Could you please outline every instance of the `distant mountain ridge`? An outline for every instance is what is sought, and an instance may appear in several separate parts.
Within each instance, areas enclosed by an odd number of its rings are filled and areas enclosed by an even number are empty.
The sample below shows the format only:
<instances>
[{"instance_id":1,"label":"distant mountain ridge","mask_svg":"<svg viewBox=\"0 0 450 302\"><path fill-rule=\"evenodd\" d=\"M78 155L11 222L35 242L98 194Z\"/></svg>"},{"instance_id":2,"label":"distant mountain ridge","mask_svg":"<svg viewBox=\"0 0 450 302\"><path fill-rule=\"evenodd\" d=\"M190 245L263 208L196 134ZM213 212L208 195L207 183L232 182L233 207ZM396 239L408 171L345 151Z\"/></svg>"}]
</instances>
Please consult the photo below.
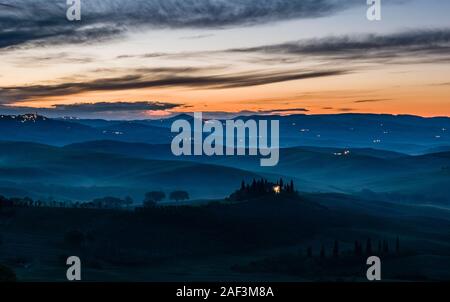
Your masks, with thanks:
<instances>
[{"instance_id":1,"label":"distant mountain ridge","mask_svg":"<svg viewBox=\"0 0 450 302\"><path fill-rule=\"evenodd\" d=\"M140 141L149 143L170 142L172 138L170 131L162 131L158 128L141 124L130 124L129 122L115 123L111 125L105 121L102 123L97 120L100 125L97 127L80 123L75 119L52 119L33 114L10 116L4 115L0 116L0 140L5 141L20 141L40 143L49 145L60 146L80 142L108 139L129 142Z\"/></svg>"},{"instance_id":2,"label":"distant mountain ridge","mask_svg":"<svg viewBox=\"0 0 450 302\"><path fill-rule=\"evenodd\" d=\"M409 154L422 154L432 150L447 150L450 145L450 118L446 117L427 118L404 115L400 116L368 114L341 114L339 115L301 115L279 116L247 116L235 117L245 121L250 119L263 120L278 119L280 123L280 146L285 147L308 146L342 148L361 148L380 149ZM155 120L117 121L65 119L51 119L36 115L10 116L0 116L0 140L7 141L27 141L59 146L90 141L111 140L134 143L163 144L170 143L175 135L170 130L173 121L180 119L186 119L192 123L192 116L184 114L173 117Z\"/></svg>"}]
</instances>

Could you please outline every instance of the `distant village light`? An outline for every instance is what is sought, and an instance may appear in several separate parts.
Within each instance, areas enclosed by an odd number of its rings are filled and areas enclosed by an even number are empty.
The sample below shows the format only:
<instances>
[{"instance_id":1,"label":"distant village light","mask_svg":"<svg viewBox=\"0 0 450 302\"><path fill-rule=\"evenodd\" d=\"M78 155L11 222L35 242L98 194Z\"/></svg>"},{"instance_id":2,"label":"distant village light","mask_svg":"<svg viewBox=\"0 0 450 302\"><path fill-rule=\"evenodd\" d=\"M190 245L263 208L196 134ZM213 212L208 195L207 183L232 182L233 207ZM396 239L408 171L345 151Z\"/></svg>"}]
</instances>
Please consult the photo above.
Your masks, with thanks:
<instances>
[{"instance_id":1,"label":"distant village light","mask_svg":"<svg viewBox=\"0 0 450 302\"><path fill-rule=\"evenodd\" d=\"M273 189L276 194L280 194L281 192L281 186L274 186Z\"/></svg>"}]
</instances>

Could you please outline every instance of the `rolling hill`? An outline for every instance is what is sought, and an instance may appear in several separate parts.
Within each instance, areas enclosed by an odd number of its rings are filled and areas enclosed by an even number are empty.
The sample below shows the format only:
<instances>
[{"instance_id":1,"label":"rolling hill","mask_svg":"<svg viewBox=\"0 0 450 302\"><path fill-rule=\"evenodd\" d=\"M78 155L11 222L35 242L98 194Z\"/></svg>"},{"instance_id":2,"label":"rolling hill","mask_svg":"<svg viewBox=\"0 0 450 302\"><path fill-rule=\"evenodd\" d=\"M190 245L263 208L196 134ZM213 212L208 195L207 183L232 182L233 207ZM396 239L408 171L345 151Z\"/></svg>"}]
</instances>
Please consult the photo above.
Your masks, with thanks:
<instances>
[{"instance_id":1,"label":"rolling hill","mask_svg":"<svg viewBox=\"0 0 450 302\"><path fill-rule=\"evenodd\" d=\"M200 163L162 160L151 160L113 154L80 151L30 143L0 142L0 182L9 183L4 189L20 188L22 190L33 191L33 187L40 186L49 186L58 187L60 191L70 191L70 188L97 188L93 191L98 192L100 187L106 188L102 196L110 192L121 192L120 196L132 195L141 198L145 191L160 189L186 189L195 197L224 197L244 179L249 180L260 177L255 173L234 168L209 165Z\"/></svg>"},{"instance_id":2,"label":"rolling hill","mask_svg":"<svg viewBox=\"0 0 450 302\"><path fill-rule=\"evenodd\" d=\"M263 175L280 175L290 177L298 181L303 191L315 191L356 193L367 189L377 192L399 192L416 195L419 191L421 174L430 174L423 182L422 192L423 198L442 199L447 193L446 189L441 184L450 181L449 175L441 171L450 165L450 158L448 153L440 153L417 156L412 156L394 152L372 149L349 149L306 147L286 148L280 150L280 163L274 167L260 167L258 158L249 156L241 157L174 157L170 151L170 146L164 145L132 144L112 141L96 141L65 146L64 149L88 152L100 152L117 154L139 158L166 160L189 161L206 164L210 164L242 169Z\"/></svg>"},{"instance_id":3,"label":"rolling hill","mask_svg":"<svg viewBox=\"0 0 450 302\"><path fill-rule=\"evenodd\" d=\"M109 188L104 192L116 195L138 195L150 188L178 188L185 187L192 191L193 196L203 197L224 197L243 179L263 176L272 179L284 176L295 180L303 191L356 193L367 190L379 193L407 194L435 200L449 199L444 185L449 179L446 169L450 166L450 158L445 148L450 145L448 131L450 124L450 118L425 118L409 116L374 115L354 114L332 115L252 116L239 118L258 120L276 118L280 120L281 136L280 164L270 168L261 168L258 157L175 157L171 154L169 144L173 136L169 128L174 120L182 118L192 121L192 117L184 115L159 120L123 121L52 119L32 114L18 116L0 116L0 184L6 191L43 192L44 187L58 196L69 196L60 193L69 192L72 199L76 194L71 190L76 186L84 196L89 196L88 187L97 195L101 191L93 188ZM443 150L443 152L422 155L427 150Z\"/></svg>"}]
</instances>

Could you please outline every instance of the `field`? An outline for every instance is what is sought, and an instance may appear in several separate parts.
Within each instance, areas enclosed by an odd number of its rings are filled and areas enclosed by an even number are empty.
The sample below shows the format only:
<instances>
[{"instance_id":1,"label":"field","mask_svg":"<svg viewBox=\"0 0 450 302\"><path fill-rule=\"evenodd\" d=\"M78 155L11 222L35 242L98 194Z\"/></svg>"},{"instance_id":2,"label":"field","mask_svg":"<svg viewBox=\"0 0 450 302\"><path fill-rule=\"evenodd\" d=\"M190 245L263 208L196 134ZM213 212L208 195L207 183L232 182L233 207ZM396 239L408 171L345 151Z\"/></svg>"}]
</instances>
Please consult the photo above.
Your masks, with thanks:
<instances>
[{"instance_id":1,"label":"field","mask_svg":"<svg viewBox=\"0 0 450 302\"><path fill-rule=\"evenodd\" d=\"M269 281L321 281L332 280L363 281L365 277L366 244L369 238L373 247L372 254L381 254L386 268L383 272L384 280L413 281L443 280L450 277L448 267L450 250L448 229L450 225L450 220L439 210L397 206L385 203L377 203L372 207L358 208L354 197L342 195L306 194L301 197L282 197L239 202L221 201L199 206L174 206L129 210L114 210L51 208L2 208L0 217L1 227L0 262L13 269L19 281L64 281L66 268L65 261L68 256L77 255L83 260L83 281L256 281L263 279ZM387 241L390 251L378 251L378 241ZM363 246L362 254L355 254L355 240ZM339 241L339 255L333 255L334 241ZM325 258L319 255L322 245L325 250ZM312 255L308 255L307 249L312 249ZM396 247L397 237L401 247ZM389 207L389 214L384 214Z\"/></svg>"}]
</instances>

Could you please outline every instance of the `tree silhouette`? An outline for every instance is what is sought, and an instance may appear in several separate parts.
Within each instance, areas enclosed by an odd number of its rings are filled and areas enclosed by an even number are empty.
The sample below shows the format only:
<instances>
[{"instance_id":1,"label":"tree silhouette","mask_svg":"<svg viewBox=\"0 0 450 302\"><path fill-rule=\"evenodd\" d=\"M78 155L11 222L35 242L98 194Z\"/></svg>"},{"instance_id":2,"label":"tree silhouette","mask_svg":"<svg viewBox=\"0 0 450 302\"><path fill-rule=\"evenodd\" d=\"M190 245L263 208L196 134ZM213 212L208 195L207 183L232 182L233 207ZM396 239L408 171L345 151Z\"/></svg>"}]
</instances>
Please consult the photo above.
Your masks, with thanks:
<instances>
[{"instance_id":1,"label":"tree silhouette","mask_svg":"<svg viewBox=\"0 0 450 302\"><path fill-rule=\"evenodd\" d=\"M285 196L290 195L297 196L294 186L294 183L291 179L290 183L285 183L281 178L275 183L270 182L266 179L253 179L249 185L244 181L241 182L240 189L231 194L228 200L240 201L258 198L263 197L278 195Z\"/></svg>"},{"instance_id":2,"label":"tree silhouette","mask_svg":"<svg viewBox=\"0 0 450 302\"><path fill-rule=\"evenodd\" d=\"M132 206L134 203L133 199L129 196L127 196L126 198L125 196L124 203L126 207L128 207Z\"/></svg>"},{"instance_id":3,"label":"tree silhouette","mask_svg":"<svg viewBox=\"0 0 450 302\"><path fill-rule=\"evenodd\" d=\"M65 243L73 247L77 247L78 248L82 246L85 241L85 237L83 233L77 230L70 230L65 233L64 239Z\"/></svg>"},{"instance_id":4,"label":"tree silhouette","mask_svg":"<svg viewBox=\"0 0 450 302\"><path fill-rule=\"evenodd\" d=\"M361 243L360 243L357 241L355 241L354 248L354 252L355 256L362 256L362 247Z\"/></svg>"},{"instance_id":5,"label":"tree silhouette","mask_svg":"<svg viewBox=\"0 0 450 302\"><path fill-rule=\"evenodd\" d=\"M121 208L125 203L125 201L121 199L114 197L105 197L103 198L98 198L93 200L92 203L96 208L115 209ZM59 203L59 207L63 207L64 205L63 203Z\"/></svg>"},{"instance_id":6,"label":"tree silhouette","mask_svg":"<svg viewBox=\"0 0 450 302\"><path fill-rule=\"evenodd\" d=\"M23 199L23 203L25 207L32 207L34 202L33 201L30 197L26 197Z\"/></svg>"},{"instance_id":7,"label":"tree silhouette","mask_svg":"<svg viewBox=\"0 0 450 302\"><path fill-rule=\"evenodd\" d=\"M396 242L396 253L397 255L400 254L400 240L398 236L397 235Z\"/></svg>"},{"instance_id":8,"label":"tree silhouette","mask_svg":"<svg viewBox=\"0 0 450 302\"><path fill-rule=\"evenodd\" d=\"M372 255L372 243L370 238L368 238L366 245L366 254L368 255Z\"/></svg>"},{"instance_id":9,"label":"tree silhouette","mask_svg":"<svg viewBox=\"0 0 450 302\"><path fill-rule=\"evenodd\" d=\"M7 267L0 265L0 282L15 282L16 280L16 276L13 270Z\"/></svg>"},{"instance_id":10,"label":"tree silhouette","mask_svg":"<svg viewBox=\"0 0 450 302\"><path fill-rule=\"evenodd\" d=\"M143 204L145 208L154 208L156 207L158 202L162 201L166 196L164 192L160 191L150 191L152 192L147 192L145 195Z\"/></svg>"},{"instance_id":11,"label":"tree silhouette","mask_svg":"<svg viewBox=\"0 0 450 302\"><path fill-rule=\"evenodd\" d=\"M6 205L8 201L4 196L0 195L0 209L1 211L2 207Z\"/></svg>"},{"instance_id":12,"label":"tree silhouette","mask_svg":"<svg viewBox=\"0 0 450 302\"><path fill-rule=\"evenodd\" d=\"M325 259L326 257L325 247L323 244L321 247L320 253L320 257L321 259Z\"/></svg>"},{"instance_id":13,"label":"tree silhouette","mask_svg":"<svg viewBox=\"0 0 450 302\"><path fill-rule=\"evenodd\" d=\"M384 254L388 254L389 252L389 248L387 240L384 240L383 245L383 252Z\"/></svg>"},{"instance_id":14,"label":"tree silhouette","mask_svg":"<svg viewBox=\"0 0 450 302\"><path fill-rule=\"evenodd\" d=\"M338 258L339 256L339 244L338 240L335 240L333 250L333 257Z\"/></svg>"},{"instance_id":15,"label":"tree silhouette","mask_svg":"<svg viewBox=\"0 0 450 302\"><path fill-rule=\"evenodd\" d=\"M177 202L187 200L191 199L190 198L188 192L184 191L175 191L170 194L170 199L175 201Z\"/></svg>"},{"instance_id":16,"label":"tree silhouette","mask_svg":"<svg viewBox=\"0 0 450 302\"><path fill-rule=\"evenodd\" d=\"M157 203L165 199L166 198L166 194L164 192L160 191L152 191L145 194L144 205L152 206L156 206Z\"/></svg>"},{"instance_id":17,"label":"tree silhouette","mask_svg":"<svg viewBox=\"0 0 450 302\"><path fill-rule=\"evenodd\" d=\"M292 193L296 192L295 191L294 183L292 179L290 183L290 188L289 192Z\"/></svg>"}]
</instances>

